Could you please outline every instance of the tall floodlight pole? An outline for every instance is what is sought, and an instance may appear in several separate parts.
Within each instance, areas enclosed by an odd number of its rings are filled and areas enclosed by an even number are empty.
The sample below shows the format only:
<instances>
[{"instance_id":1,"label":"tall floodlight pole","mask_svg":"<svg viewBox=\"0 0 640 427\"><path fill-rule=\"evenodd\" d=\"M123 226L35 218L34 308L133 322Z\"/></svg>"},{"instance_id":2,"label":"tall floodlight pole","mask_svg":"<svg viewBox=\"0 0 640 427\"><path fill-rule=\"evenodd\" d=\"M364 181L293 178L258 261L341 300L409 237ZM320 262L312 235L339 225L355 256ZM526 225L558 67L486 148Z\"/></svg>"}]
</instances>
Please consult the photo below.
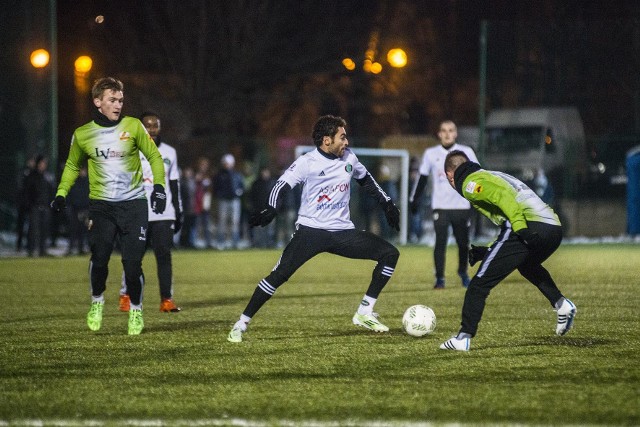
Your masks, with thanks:
<instances>
[{"instance_id":1,"label":"tall floodlight pole","mask_svg":"<svg viewBox=\"0 0 640 427\"><path fill-rule=\"evenodd\" d=\"M480 31L479 48L480 52L479 65L479 77L478 116L479 135L478 148L479 159L482 164L484 162L485 152L485 144L486 112L486 102L487 48L487 21L482 19L480 26Z\"/></svg>"},{"instance_id":2,"label":"tall floodlight pole","mask_svg":"<svg viewBox=\"0 0 640 427\"><path fill-rule=\"evenodd\" d=\"M54 173L57 173L58 163L58 92L57 88L58 72L57 39L57 31L56 0L49 0L49 8L50 42L51 62L50 79L51 103L50 108L51 112L50 125L51 147L50 148L50 168L52 168Z\"/></svg>"}]
</instances>

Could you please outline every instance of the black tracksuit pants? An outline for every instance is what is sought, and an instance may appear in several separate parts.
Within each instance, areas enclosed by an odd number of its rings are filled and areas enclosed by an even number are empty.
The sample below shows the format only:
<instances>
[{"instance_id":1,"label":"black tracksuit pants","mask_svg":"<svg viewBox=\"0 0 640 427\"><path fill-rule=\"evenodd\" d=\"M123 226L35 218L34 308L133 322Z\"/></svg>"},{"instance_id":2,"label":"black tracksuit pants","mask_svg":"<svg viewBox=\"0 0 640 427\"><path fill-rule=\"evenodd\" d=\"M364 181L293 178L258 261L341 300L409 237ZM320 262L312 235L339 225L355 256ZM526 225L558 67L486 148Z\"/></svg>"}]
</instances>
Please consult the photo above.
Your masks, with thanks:
<instances>
[{"instance_id":1,"label":"black tracksuit pants","mask_svg":"<svg viewBox=\"0 0 640 427\"><path fill-rule=\"evenodd\" d=\"M256 289L243 314L252 318L262 306L275 292L277 288L283 284L304 264L316 255L325 252L353 259L365 259L377 261L366 295L376 299L389 280L393 273L399 257L399 251L395 246L380 237L369 232L353 229L338 231L328 231L299 225L291 240L284 250L276 266L268 276L261 280ZM327 270L332 273L331 268Z\"/></svg>"},{"instance_id":2,"label":"black tracksuit pants","mask_svg":"<svg viewBox=\"0 0 640 427\"><path fill-rule=\"evenodd\" d=\"M560 245L562 238L562 227L543 223L529 222L529 227L531 231L538 233L539 238L531 248L527 247L516 233L508 226L504 226L497 239L491 246L484 258L476 274L472 279L465 295L462 313L462 322L460 331L475 336L480 321L484 310L486 298L494 287L516 269L521 273L523 277L536 286L549 301L552 306L563 296L557 287L548 271L541 265Z\"/></svg>"}]
</instances>

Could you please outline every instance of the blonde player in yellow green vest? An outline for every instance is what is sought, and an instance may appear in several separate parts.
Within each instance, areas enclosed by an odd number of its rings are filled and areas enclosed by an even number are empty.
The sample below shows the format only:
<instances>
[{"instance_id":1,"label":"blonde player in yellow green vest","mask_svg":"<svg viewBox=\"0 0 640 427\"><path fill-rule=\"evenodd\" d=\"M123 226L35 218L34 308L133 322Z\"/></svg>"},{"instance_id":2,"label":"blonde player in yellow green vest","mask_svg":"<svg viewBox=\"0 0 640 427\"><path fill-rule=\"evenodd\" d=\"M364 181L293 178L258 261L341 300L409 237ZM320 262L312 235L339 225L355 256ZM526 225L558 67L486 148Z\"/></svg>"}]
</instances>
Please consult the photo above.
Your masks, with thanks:
<instances>
[{"instance_id":1,"label":"blonde player in yellow green vest","mask_svg":"<svg viewBox=\"0 0 640 427\"><path fill-rule=\"evenodd\" d=\"M123 267L131 301L128 325L128 335L139 335L144 327L142 308L142 292L144 284L142 261L146 247L146 233L148 222L148 210L145 191L142 185L143 175L139 152L143 153L148 160L153 173L154 190L151 195L151 207L154 212L163 212L166 206L165 173L162 158L155 144L142 124L138 119L121 115L124 99L122 82L112 77L97 79L92 88L92 97L95 108L94 120L76 129L73 135L69 153L55 198L51 204L52 210L59 211L65 208L65 198L78 176L81 167L87 160L90 190L89 227L89 240L91 256L89 269L92 295L91 307L87 317L89 330L98 331L101 327L109 260L117 237L121 246Z\"/></svg>"}]
</instances>

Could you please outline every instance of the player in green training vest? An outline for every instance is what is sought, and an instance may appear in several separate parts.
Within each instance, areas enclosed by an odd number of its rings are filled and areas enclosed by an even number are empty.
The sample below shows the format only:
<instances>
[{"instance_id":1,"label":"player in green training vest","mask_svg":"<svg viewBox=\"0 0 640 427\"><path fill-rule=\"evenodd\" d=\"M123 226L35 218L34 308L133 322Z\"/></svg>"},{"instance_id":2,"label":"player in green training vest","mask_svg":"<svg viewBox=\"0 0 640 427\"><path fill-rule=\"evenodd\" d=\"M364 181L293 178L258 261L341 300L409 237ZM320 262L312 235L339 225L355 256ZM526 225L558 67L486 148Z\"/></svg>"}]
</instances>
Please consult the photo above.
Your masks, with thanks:
<instances>
[{"instance_id":1,"label":"player in green training vest","mask_svg":"<svg viewBox=\"0 0 640 427\"><path fill-rule=\"evenodd\" d=\"M151 195L152 211L160 213L164 211L166 203L164 164L156 145L138 119L121 115L124 98L122 82L112 77L97 79L92 88L92 96L95 107L94 120L76 129L73 135L69 153L55 198L51 204L52 209L59 211L65 208L65 198L78 176L81 166L87 160L90 190L89 225L89 240L91 255L89 272L92 291L92 303L87 318L88 327L93 331L99 330L101 326L108 266L115 240L118 236L122 253L122 262L131 301L128 326L129 335L139 335L144 327L142 312L142 291L144 284L142 261L146 248L146 234L148 223L148 211L145 191L142 185L143 175L139 151L149 160L153 175L154 190Z\"/></svg>"},{"instance_id":2,"label":"player in green training vest","mask_svg":"<svg viewBox=\"0 0 640 427\"><path fill-rule=\"evenodd\" d=\"M557 313L556 335L564 335L571 329L576 311L575 305L560 292L551 276L542 264L560 245L562 238L562 226L556 213L538 197L536 193L518 179L501 172L484 170L477 163L470 161L464 152L455 150L446 155L444 166L449 184L476 209L501 228L498 238L488 247L472 247L469 256L471 266L481 260L480 267L472 279L466 292L463 306L461 327L458 334L442 344L440 349L469 351L471 337L475 337L484 309L486 300L492 288L517 269L523 277L536 286L547 299Z\"/></svg>"}]
</instances>

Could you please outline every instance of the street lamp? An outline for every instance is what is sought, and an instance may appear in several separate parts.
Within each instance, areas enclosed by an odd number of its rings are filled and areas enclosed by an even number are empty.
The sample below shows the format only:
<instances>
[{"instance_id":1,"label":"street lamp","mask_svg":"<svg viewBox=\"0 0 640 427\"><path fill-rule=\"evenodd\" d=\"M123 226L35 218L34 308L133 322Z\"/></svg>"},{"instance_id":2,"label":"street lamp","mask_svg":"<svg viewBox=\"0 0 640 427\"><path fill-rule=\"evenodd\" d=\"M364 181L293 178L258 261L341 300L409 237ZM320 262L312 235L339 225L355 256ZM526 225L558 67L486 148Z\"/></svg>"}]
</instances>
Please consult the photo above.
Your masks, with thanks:
<instances>
[{"instance_id":1,"label":"street lamp","mask_svg":"<svg viewBox=\"0 0 640 427\"><path fill-rule=\"evenodd\" d=\"M37 49L32 52L30 56L30 60L31 64L34 68L44 68L49 64L50 56L48 51L44 49Z\"/></svg>"},{"instance_id":2,"label":"street lamp","mask_svg":"<svg viewBox=\"0 0 640 427\"><path fill-rule=\"evenodd\" d=\"M57 85L58 75L57 48L57 0L49 0L49 30L50 28L49 50L40 48L33 51L30 56L30 62L33 67L37 69L41 69L48 66L49 68L46 73L38 73L38 79L44 78L48 73L50 86L50 113L49 120L50 130L49 134L50 140L49 144L50 151L49 168L55 172L57 168L58 156L58 93ZM39 86L31 90L37 90L41 93L45 91Z\"/></svg>"},{"instance_id":3,"label":"street lamp","mask_svg":"<svg viewBox=\"0 0 640 427\"><path fill-rule=\"evenodd\" d=\"M92 62L92 58L86 55L82 55L77 58L74 63L74 83L77 90L79 94L84 94L88 93L89 89L89 83L88 79L89 71L91 70L93 61Z\"/></svg>"},{"instance_id":4,"label":"street lamp","mask_svg":"<svg viewBox=\"0 0 640 427\"><path fill-rule=\"evenodd\" d=\"M347 70L352 71L356 68L356 65L354 61L350 58L344 58L342 62L343 65Z\"/></svg>"},{"instance_id":5,"label":"street lamp","mask_svg":"<svg viewBox=\"0 0 640 427\"><path fill-rule=\"evenodd\" d=\"M394 48L388 51L387 58L388 63L393 67L398 68L406 67L407 61L407 55L403 49L399 48Z\"/></svg>"},{"instance_id":6,"label":"street lamp","mask_svg":"<svg viewBox=\"0 0 640 427\"><path fill-rule=\"evenodd\" d=\"M86 97L90 90L89 74L93 65L93 61L91 57L86 55L81 55L74 61L74 76L75 96L76 112L83 122L89 115L90 115L86 101Z\"/></svg>"},{"instance_id":7,"label":"street lamp","mask_svg":"<svg viewBox=\"0 0 640 427\"><path fill-rule=\"evenodd\" d=\"M86 73L90 71L92 67L92 61L91 57L84 55L83 56L79 56L74 63L75 71L79 73Z\"/></svg>"}]
</instances>

